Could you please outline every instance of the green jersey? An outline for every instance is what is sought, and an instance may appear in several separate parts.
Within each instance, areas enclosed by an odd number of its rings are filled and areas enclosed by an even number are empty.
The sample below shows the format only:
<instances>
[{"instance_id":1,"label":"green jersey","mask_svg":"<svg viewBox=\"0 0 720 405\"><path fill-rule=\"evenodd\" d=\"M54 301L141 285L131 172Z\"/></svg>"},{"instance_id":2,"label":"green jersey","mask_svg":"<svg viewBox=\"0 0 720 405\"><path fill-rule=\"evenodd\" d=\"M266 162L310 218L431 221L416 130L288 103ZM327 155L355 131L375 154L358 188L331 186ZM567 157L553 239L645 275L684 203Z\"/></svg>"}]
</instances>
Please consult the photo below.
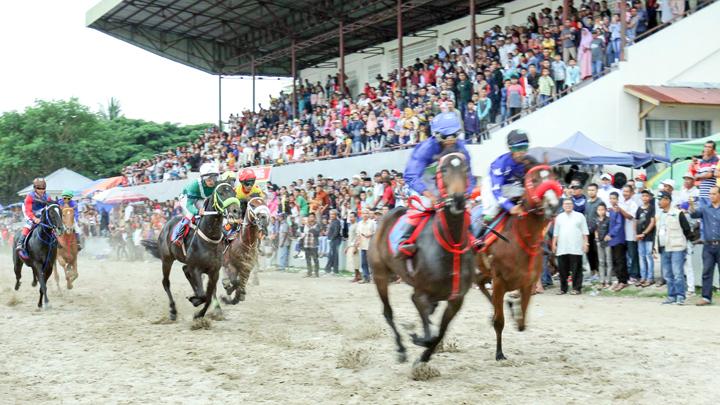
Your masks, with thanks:
<instances>
[{"instance_id":1,"label":"green jersey","mask_svg":"<svg viewBox=\"0 0 720 405\"><path fill-rule=\"evenodd\" d=\"M183 190L182 194L187 197L186 206L187 210L194 215L198 215L199 211L195 204L198 201L204 200L212 195L215 187L209 187L205 185L202 179L198 178L197 180L189 183Z\"/></svg>"}]
</instances>

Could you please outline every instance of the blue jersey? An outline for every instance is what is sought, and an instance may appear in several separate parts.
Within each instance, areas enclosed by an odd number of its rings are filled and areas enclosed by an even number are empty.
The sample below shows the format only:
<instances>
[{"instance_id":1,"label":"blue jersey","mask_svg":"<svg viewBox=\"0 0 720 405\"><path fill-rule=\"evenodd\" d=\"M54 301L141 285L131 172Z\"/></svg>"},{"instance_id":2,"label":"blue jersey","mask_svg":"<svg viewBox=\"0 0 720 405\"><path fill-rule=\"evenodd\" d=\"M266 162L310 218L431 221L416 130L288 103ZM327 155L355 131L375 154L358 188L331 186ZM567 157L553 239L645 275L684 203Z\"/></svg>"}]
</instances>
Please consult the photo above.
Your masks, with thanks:
<instances>
[{"instance_id":1,"label":"blue jersey","mask_svg":"<svg viewBox=\"0 0 720 405\"><path fill-rule=\"evenodd\" d=\"M427 186L423 180L423 175L426 169L435 162L435 157L442 152L442 146L433 136L416 146L413 151L405 169L404 176L406 182L410 188L420 194L427 190ZM475 187L475 179L471 172L470 156L462 139L458 139L456 144L457 150L465 155L468 168L468 186L467 191L469 195Z\"/></svg>"},{"instance_id":2,"label":"blue jersey","mask_svg":"<svg viewBox=\"0 0 720 405\"><path fill-rule=\"evenodd\" d=\"M490 177L492 189L492 193L502 208L508 211L515 205L512 201L502 195L502 187L506 185L516 184L523 181L526 172L525 165L514 160L509 152L497 158L490 166Z\"/></svg>"}]
</instances>

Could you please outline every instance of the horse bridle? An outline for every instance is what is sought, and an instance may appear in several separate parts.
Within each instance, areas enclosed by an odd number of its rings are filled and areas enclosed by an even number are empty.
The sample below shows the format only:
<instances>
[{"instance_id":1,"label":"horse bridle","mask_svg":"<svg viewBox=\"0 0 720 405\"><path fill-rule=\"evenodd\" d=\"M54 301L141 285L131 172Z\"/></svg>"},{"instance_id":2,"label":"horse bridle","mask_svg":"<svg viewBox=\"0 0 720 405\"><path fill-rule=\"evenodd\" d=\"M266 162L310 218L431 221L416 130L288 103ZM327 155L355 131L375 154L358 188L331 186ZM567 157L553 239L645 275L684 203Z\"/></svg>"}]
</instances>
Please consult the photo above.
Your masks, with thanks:
<instances>
[{"instance_id":1,"label":"horse bridle","mask_svg":"<svg viewBox=\"0 0 720 405\"><path fill-rule=\"evenodd\" d=\"M265 214L266 218L270 217L270 211L268 207L264 204L264 200L259 197L254 197L248 200L247 208L247 212L246 216L248 216L250 220L250 224L257 226L257 220L258 214ZM262 204L254 207L251 203L254 201L261 201Z\"/></svg>"},{"instance_id":2,"label":"horse bridle","mask_svg":"<svg viewBox=\"0 0 720 405\"><path fill-rule=\"evenodd\" d=\"M540 204L543 194L554 187L549 178L552 169L549 165L541 164L532 167L525 173L524 180L524 184L526 192L529 198L523 200L529 204L530 208L526 210L529 213L534 213L538 214L542 208ZM546 179L539 187L535 187L532 180L531 175L539 171L542 179Z\"/></svg>"},{"instance_id":3,"label":"horse bridle","mask_svg":"<svg viewBox=\"0 0 720 405\"><path fill-rule=\"evenodd\" d=\"M438 162L436 174L436 182L440 196L440 202L436 205L436 209L442 208L448 205L453 201L453 197L448 195L445 184L442 174L442 168L446 159L452 157L456 159L460 159L456 165L453 161L449 162L454 166L461 164L465 162L466 158L464 154L460 152L453 152L445 155L440 158ZM467 182L467 178L465 181Z\"/></svg>"},{"instance_id":4,"label":"horse bridle","mask_svg":"<svg viewBox=\"0 0 720 405\"><path fill-rule=\"evenodd\" d=\"M55 204L48 204L43 210L43 218L37 225L50 230L54 233L58 230L59 226L54 223L49 216L49 211L52 209L56 209L60 211L59 205ZM62 215L60 212L59 215L60 219L62 220Z\"/></svg>"},{"instance_id":5,"label":"horse bridle","mask_svg":"<svg viewBox=\"0 0 720 405\"><path fill-rule=\"evenodd\" d=\"M227 183L221 183L213 190L212 201L213 207L216 211L205 211L201 216L223 215L224 217L226 211L229 206L235 204L239 205L240 201L235 197L231 197L224 200L218 195L218 190L222 187L229 187L232 191L232 186Z\"/></svg>"}]
</instances>

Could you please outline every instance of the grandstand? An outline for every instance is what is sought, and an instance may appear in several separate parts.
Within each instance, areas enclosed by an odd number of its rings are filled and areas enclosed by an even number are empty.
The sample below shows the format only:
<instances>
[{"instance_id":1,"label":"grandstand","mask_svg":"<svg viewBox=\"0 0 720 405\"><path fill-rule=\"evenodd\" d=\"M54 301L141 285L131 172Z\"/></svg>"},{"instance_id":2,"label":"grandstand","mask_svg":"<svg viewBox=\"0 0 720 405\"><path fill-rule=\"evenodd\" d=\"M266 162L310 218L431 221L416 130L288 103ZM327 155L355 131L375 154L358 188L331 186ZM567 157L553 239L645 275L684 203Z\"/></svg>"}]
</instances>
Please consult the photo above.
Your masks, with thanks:
<instances>
[{"instance_id":1,"label":"grandstand","mask_svg":"<svg viewBox=\"0 0 720 405\"><path fill-rule=\"evenodd\" d=\"M406 122L394 92L400 89L403 102L413 107L412 73L428 69L428 61L443 72L442 82L421 82L431 96L441 100L443 90L457 95L458 70L470 73L475 94L484 85L496 106L501 101L502 80L519 73L523 87L533 87L534 95L526 98L521 113L514 117L496 107L484 133L493 135L487 143L472 146L476 174L481 175L491 157L504 151L504 133L520 126L528 130L535 145L552 146L579 130L603 145L619 150L647 150L661 153L668 141L708 135L719 129L717 109L713 97L690 97L662 103L639 89L686 87L686 94L714 94L718 91L713 84L703 83L718 66L718 41L696 41L718 31L719 5L714 2L693 15L694 10L679 14L657 13L657 26L642 34L631 18L620 29L622 43L628 36L629 48L617 50L625 59L615 64L608 55L599 73L542 99L538 88L530 82L531 73L520 70L531 65L530 50L538 56L546 51L546 39L552 39L552 53L564 52L560 37L566 17L571 17L578 31L574 46L580 49L580 30L600 31L609 47L612 24L601 19L624 10L603 9L600 3L572 1L404 1L252 1L234 2L176 1L148 2L104 0L87 13L88 26L175 61L218 75L290 75L299 79L292 94L275 100L273 106L280 113L265 111L259 116L236 117L239 140L255 137L257 128L261 139L282 138L284 131L276 126L286 123L295 157L302 151L304 159L289 158L283 150L279 159L264 159L262 164L295 163L292 167L277 167L272 177L309 172L349 176L357 167L322 159L358 153L379 152L378 158L361 161L371 171L405 159L405 151L387 151L406 147L428 135L421 119L408 139L378 148L356 148L354 137L347 128L352 119L350 106L375 99L373 92L379 90L381 121L391 121L395 128L384 127L386 139L390 139L389 129L397 133ZM322 155L313 134L310 145L301 142L301 129L292 120L298 118L320 130L319 136L334 139L332 121L338 119L345 134L327 157ZM517 38L525 53L515 52L509 60L504 59L501 37ZM327 104L311 117L301 114L312 98L323 96ZM503 71L498 83L493 83L488 68ZM424 119L438 111L419 109L415 114ZM255 125L261 120L272 120L274 128ZM497 67L488 67L483 57L500 62ZM463 102L454 103L464 113ZM232 143L232 129L226 144ZM319 114L322 126L316 125ZM367 125L365 114L360 119Z\"/></svg>"}]
</instances>

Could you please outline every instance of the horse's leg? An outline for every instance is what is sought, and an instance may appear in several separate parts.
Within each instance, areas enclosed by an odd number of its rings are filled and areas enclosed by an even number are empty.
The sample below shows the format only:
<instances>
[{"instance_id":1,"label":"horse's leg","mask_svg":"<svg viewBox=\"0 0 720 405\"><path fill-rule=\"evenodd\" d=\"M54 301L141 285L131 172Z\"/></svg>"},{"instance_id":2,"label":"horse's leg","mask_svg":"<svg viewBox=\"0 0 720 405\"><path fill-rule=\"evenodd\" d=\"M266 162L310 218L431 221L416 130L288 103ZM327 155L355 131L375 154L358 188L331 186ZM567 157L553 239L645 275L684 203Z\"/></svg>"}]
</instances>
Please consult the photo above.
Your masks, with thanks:
<instances>
[{"instance_id":1,"label":"horse's leg","mask_svg":"<svg viewBox=\"0 0 720 405\"><path fill-rule=\"evenodd\" d=\"M169 301L169 319L173 321L176 320L177 314L176 306L171 292L169 276L171 271L173 262L172 260L168 261L163 260L162 265L163 276L162 283L164 289L168 297Z\"/></svg>"},{"instance_id":2,"label":"horse's leg","mask_svg":"<svg viewBox=\"0 0 720 405\"><path fill-rule=\"evenodd\" d=\"M485 276L481 276L478 282L478 286L480 290L492 305L492 298L491 294L486 287L486 284L492 280L491 278Z\"/></svg>"},{"instance_id":3,"label":"horse's leg","mask_svg":"<svg viewBox=\"0 0 720 405\"><path fill-rule=\"evenodd\" d=\"M193 288L195 296L188 297L189 301L196 307L201 305L206 302L207 295L206 297L203 287L202 280L202 274L198 268L194 267L189 267L189 275L192 279L191 284ZM217 275L216 280L217 282Z\"/></svg>"},{"instance_id":4,"label":"horse's leg","mask_svg":"<svg viewBox=\"0 0 720 405\"><path fill-rule=\"evenodd\" d=\"M504 326L504 302L505 289L501 281L497 280L493 280L493 286L492 301L494 310L493 323L496 335L496 360L505 360L506 358L503 353L502 348L502 333Z\"/></svg>"},{"instance_id":5,"label":"horse's leg","mask_svg":"<svg viewBox=\"0 0 720 405\"><path fill-rule=\"evenodd\" d=\"M47 271L44 271L44 281L41 281L41 285L44 290L44 305L45 309L50 309L50 307L47 289L47 283L51 275L51 273Z\"/></svg>"},{"instance_id":6,"label":"horse's leg","mask_svg":"<svg viewBox=\"0 0 720 405\"><path fill-rule=\"evenodd\" d=\"M219 277L219 269L215 269L217 270L208 272L208 282L207 287L205 293L205 301L203 307L199 311L195 313L194 317L195 319L204 317L209 307L213 300L212 298L214 297L218 279Z\"/></svg>"},{"instance_id":7,"label":"horse's leg","mask_svg":"<svg viewBox=\"0 0 720 405\"><path fill-rule=\"evenodd\" d=\"M420 315L423 326L424 337L420 338L417 334L413 333L410 335L414 344L427 347L428 342L431 340L430 325L430 321L429 317L434 308L432 304L429 300L426 294L415 291L412 296L412 300L416 307Z\"/></svg>"},{"instance_id":8,"label":"horse's leg","mask_svg":"<svg viewBox=\"0 0 720 405\"><path fill-rule=\"evenodd\" d=\"M462 306L464 300L464 296L459 296L458 298L448 301L448 304L443 315L439 330L438 335L430 340L426 350L422 354L420 358L420 362L428 362L435 350L437 346L442 340L450 323Z\"/></svg>"},{"instance_id":9,"label":"horse's leg","mask_svg":"<svg viewBox=\"0 0 720 405\"><path fill-rule=\"evenodd\" d=\"M16 278L16 283L14 288L16 291L19 290L21 283L20 279L21 279L22 268L23 266L23 261L18 257L18 253L17 252L13 252L14 270Z\"/></svg>"},{"instance_id":10,"label":"horse's leg","mask_svg":"<svg viewBox=\"0 0 720 405\"><path fill-rule=\"evenodd\" d=\"M388 270L384 266L373 269L373 278L380 297L383 304L383 313L386 320L395 334L399 362L404 362L407 360L406 349L402 343L402 339L394 322L392 308L391 308L388 296Z\"/></svg>"},{"instance_id":11,"label":"horse's leg","mask_svg":"<svg viewBox=\"0 0 720 405\"><path fill-rule=\"evenodd\" d=\"M526 321L527 309L529 305L530 298L532 295L532 290L534 283L522 287L520 291L521 295L521 309L519 319L517 319L517 326L519 331L524 331L526 328Z\"/></svg>"},{"instance_id":12,"label":"horse's leg","mask_svg":"<svg viewBox=\"0 0 720 405\"><path fill-rule=\"evenodd\" d=\"M54 277L55 282L58 289L59 290L60 290L59 279L59 272L58 268L57 261L53 264L52 270L52 274Z\"/></svg>"}]
</instances>

